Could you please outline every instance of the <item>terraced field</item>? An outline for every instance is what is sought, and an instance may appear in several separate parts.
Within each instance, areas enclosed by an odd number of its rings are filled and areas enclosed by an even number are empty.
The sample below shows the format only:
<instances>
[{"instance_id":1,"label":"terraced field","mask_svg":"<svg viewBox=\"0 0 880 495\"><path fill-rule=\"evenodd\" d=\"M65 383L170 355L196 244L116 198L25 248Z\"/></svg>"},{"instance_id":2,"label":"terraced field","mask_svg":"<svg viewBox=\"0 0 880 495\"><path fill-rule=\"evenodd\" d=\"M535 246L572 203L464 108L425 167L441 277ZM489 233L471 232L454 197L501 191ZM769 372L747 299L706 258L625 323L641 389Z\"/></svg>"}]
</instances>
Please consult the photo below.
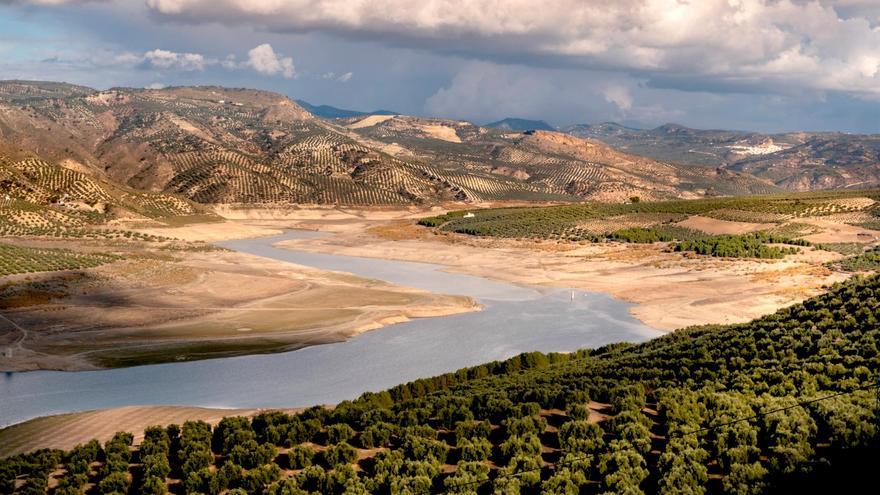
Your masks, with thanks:
<instances>
[{"instance_id":1,"label":"terraced field","mask_svg":"<svg viewBox=\"0 0 880 495\"><path fill-rule=\"evenodd\" d=\"M17 160L0 152L0 183L3 187L0 199L0 235L11 236L35 235L39 236L98 237L110 238L125 234L122 230L109 228L95 229L94 226L116 219L140 219L160 222L174 218L200 216L207 220L211 217L204 208L180 196L161 193L136 191L95 175L33 157Z\"/></svg>"},{"instance_id":2,"label":"terraced field","mask_svg":"<svg viewBox=\"0 0 880 495\"><path fill-rule=\"evenodd\" d=\"M14 274L89 268L112 262L120 258L116 255L92 253L80 253L68 250L58 249L42 249L0 244L0 277Z\"/></svg>"}]
</instances>

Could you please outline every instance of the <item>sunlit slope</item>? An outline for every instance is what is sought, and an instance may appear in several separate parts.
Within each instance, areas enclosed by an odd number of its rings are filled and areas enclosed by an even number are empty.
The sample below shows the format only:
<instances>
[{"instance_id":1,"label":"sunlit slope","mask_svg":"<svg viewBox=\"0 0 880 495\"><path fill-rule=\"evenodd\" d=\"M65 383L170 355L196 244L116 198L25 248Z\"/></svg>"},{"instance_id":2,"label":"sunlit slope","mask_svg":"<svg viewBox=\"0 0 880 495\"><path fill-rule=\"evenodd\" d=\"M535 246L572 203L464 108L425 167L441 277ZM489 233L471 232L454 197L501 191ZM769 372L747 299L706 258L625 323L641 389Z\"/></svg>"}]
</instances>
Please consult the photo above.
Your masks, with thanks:
<instances>
[{"instance_id":1,"label":"sunlit slope","mask_svg":"<svg viewBox=\"0 0 880 495\"><path fill-rule=\"evenodd\" d=\"M205 220L211 217L204 208L178 195L140 191L114 183L88 168L50 162L30 154L13 151L14 147L7 145L0 147L0 235L83 235L88 227L119 219L160 221L180 217L203 216Z\"/></svg>"},{"instance_id":2,"label":"sunlit slope","mask_svg":"<svg viewBox=\"0 0 880 495\"><path fill-rule=\"evenodd\" d=\"M606 145L553 132L507 132L456 121L388 115L374 115L329 121L315 117L286 96L264 91L210 87L175 87L163 89L119 88L103 91L57 83L0 81L0 137L51 161L63 161L99 176L144 191L179 194L200 203L279 204L306 203L365 205L395 205L461 201L525 200L530 201L625 200L634 195L650 199L768 192L775 187L748 175L666 163L616 151Z\"/></svg>"}]
</instances>

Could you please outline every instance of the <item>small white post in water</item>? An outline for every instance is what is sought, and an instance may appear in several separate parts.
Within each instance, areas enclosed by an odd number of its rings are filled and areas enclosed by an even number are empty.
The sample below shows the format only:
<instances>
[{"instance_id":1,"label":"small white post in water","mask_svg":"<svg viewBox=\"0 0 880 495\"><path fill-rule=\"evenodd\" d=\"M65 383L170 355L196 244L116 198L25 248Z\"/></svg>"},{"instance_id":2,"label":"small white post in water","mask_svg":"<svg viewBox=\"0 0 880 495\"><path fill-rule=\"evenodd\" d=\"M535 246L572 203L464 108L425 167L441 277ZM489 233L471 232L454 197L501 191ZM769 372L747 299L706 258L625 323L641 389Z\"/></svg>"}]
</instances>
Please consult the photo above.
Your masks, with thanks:
<instances>
[{"instance_id":1,"label":"small white post in water","mask_svg":"<svg viewBox=\"0 0 880 495\"><path fill-rule=\"evenodd\" d=\"M574 299L575 294L574 291L571 291L570 296L570 300L573 301Z\"/></svg>"}]
</instances>

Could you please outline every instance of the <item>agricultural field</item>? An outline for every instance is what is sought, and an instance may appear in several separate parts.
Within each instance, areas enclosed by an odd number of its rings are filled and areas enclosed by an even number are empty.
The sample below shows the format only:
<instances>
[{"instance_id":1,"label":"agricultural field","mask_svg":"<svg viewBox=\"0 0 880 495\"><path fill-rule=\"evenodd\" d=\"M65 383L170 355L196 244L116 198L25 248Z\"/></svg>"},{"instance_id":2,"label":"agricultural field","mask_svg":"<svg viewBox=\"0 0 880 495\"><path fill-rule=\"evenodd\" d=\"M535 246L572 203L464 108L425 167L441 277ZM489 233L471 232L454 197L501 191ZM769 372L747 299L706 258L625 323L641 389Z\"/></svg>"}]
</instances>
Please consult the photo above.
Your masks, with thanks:
<instances>
[{"instance_id":1,"label":"agricultural field","mask_svg":"<svg viewBox=\"0 0 880 495\"><path fill-rule=\"evenodd\" d=\"M0 276L4 276L23 273L31 273L51 271L70 270L95 267L121 259L117 256L106 254L80 253L68 250L58 249L42 249L14 246L0 243Z\"/></svg>"},{"instance_id":2,"label":"agricultural field","mask_svg":"<svg viewBox=\"0 0 880 495\"><path fill-rule=\"evenodd\" d=\"M4 187L0 201L0 236L20 236L86 238L101 238L140 237L131 231L106 226L112 221L140 221L160 224L190 217L208 221L217 217L199 205L176 195L137 191L85 172L72 169L60 163L53 163L37 158L16 159L13 155L0 153L0 182Z\"/></svg>"},{"instance_id":3,"label":"agricultural field","mask_svg":"<svg viewBox=\"0 0 880 495\"><path fill-rule=\"evenodd\" d=\"M605 240L644 243L679 241L676 250L718 253L718 241L735 242L740 247L728 251L755 257L780 257L793 251L757 245L778 244L812 245L808 238L822 230L819 225L811 222L816 219L838 219L844 214L859 214L832 223L845 225L856 232L865 225L857 219L874 216L877 212L876 199L880 198L876 190L863 191L827 192L650 202L634 201L627 204L589 203L558 206L461 210L421 219L419 224L447 232L489 237L543 239L573 242L584 241L599 242ZM854 245L864 245L874 240L874 233L858 232L859 242L848 243ZM844 249L844 243L828 243L828 250ZM752 248L744 247L753 241L757 244ZM712 244L715 248L696 248Z\"/></svg>"},{"instance_id":4,"label":"agricultural field","mask_svg":"<svg viewBox=\"0 0 880 495\"><path fill-rule=\"evenodd\" d=\"M880 249L875 247L867 251L832 262L828 262L828 266L842 271L851 272L874 272L880 269Z\"/></svg>"},{"instance_id":5,"label":"agricultural field","mask_svg":"<svg viewBox=\"0 0 880 495\"><path fill-rule=\"evenodd\" d=\"M832 486L847 492L868 481L880 444L876 418L880 411L877 399L878 341L876 294L880 291L880 277L858 277L833 287L825 294L742 325L692 327L642 344L618 344L566 354L531 353L401 385L328 408L315 407L296 414L268 411L252 417L226 417L215 426L199 421L149 427L133 449L133 433L119 432L104 444L89 441L68 451L38 450L0 460L0 489L5 493L205 493L209 494L366 493L696 493L700 494L823 493Z\"/></svg>"}]
</instances>

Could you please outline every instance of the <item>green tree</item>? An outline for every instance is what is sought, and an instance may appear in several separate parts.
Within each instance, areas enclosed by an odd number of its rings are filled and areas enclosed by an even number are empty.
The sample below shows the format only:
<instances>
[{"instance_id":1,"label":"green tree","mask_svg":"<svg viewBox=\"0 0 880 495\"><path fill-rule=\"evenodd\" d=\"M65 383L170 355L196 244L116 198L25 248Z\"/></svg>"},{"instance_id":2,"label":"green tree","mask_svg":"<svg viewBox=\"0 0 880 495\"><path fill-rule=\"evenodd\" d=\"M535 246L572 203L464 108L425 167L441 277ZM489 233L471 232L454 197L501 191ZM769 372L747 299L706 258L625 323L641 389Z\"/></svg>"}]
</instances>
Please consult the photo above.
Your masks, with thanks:
<instances>
[{"instance_id":1,"label":"green tree","mask_svg":"<svg viewBox=\"0 0 880 495\"><path fill-rule=\"evenodd\" d=\"M337 444L343 442L347 442L355 436L354 430L348 424L335 424L328 427L327 432L328 444L331 445Z\"/></svg>"},{"instance_id":2,"label":"green tree","mask_svg":"<svg viewBox=\"0 0 880 495\"><path fill-rule=\"evenodd\" d=\"M358 457L357 450L348 443L341 443L332 445L323 452L323 458L327 467L333 467L342 464L350 464L356 461Z\"/></svg>"},{"instance_id":3,"label":"green tree","mask_svg":"<svg viewBox=\"0 0 880 495\"><path fill-rule=\"evenodd\" d=\"M725 493L731 495L759 495L763 493L766 487L764 480L768 473L766 469L757 462L745 464L741 463L733 464L730 468L730 473L723 479L723 488Z\"/></svg>"},{"instance_id":4,"label":"green tree","mask_svg":"<svg viewBox=\"0 0 880 495\"><path fill-rule=\"evenodd\" d=\"M301 469L312 465L315 455L315 451L311 448L307 446L295 446L289 449L288 454L289 464L292 469Z\"/></svg>"}]
</instances>

